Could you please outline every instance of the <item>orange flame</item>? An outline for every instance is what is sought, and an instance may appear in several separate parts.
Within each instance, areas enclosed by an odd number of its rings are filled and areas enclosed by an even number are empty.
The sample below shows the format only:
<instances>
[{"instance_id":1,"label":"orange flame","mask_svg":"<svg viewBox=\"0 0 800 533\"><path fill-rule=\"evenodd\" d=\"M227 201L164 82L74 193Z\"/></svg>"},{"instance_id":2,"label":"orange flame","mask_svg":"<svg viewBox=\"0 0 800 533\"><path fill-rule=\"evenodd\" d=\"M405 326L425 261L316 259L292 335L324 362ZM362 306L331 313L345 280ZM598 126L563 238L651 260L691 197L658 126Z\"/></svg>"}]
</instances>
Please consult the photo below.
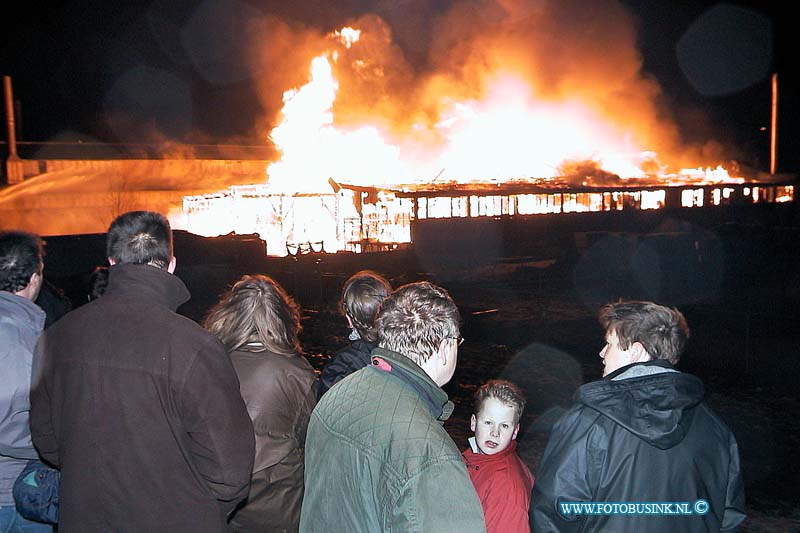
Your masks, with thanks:
<instances>
[{"instance_id":1,"label":"orange flame","mask_svg":"<svg viewBox=\"0 0 800 533\"><path fill-rule=\"evenodd\" d=\"M497 72L487 77L486 88L480 98L458 101L447 95L439 96L439 118L431 125L415 122L410 132L389 141L382 117L354 126L337 126L334 112L339 86L333 66L352 60L342 68L363 69L365 62L356 54L362 31L346 26L328 37L344 46L345 50L332 49L312 59L309 81L301 87L286 91L283 96L282 121L269 135L283 157L267 167L268 181L277 191L326 192L329 178L357 185L373 185L427 182L437 175L453 181L480 181L554 177L570 162L587 161L604 172L622 178L657 178L664 183L710 183L741 182L722 167L685 169L670 174L656 153L640 145L634 128L623 121L612 122L586 102L574 96L555 101L537 99L523 76L507 72Z\"/></svg>"}]
</instances>

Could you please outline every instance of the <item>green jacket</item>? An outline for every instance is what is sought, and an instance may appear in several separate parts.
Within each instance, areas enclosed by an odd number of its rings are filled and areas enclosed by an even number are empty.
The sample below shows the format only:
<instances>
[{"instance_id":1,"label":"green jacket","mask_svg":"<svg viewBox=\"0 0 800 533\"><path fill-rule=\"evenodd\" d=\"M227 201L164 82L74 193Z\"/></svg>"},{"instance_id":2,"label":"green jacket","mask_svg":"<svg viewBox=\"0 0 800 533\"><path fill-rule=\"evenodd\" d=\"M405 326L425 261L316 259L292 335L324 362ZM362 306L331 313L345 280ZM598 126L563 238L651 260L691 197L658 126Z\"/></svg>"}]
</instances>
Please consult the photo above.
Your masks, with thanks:
<instances>
[{"instance_id":1,"label":"green jacket","mask_svg":"<svg viewBox=\"0 0 800 533\"><path fill-rule=\"evenodd\" d=\"M379 532L414 533L484 533L485 527L481 505L463 462L460 451L441 424L452 412L453 406L446 393L431 380L417 364L398 353L376 348L372 355L385 361L383 365L366 367L352 374L332 387L322 398L312 413L306 441L305 490L299 531L326 533L337 531L372 533Z\"/></svg>"}]
</instances>

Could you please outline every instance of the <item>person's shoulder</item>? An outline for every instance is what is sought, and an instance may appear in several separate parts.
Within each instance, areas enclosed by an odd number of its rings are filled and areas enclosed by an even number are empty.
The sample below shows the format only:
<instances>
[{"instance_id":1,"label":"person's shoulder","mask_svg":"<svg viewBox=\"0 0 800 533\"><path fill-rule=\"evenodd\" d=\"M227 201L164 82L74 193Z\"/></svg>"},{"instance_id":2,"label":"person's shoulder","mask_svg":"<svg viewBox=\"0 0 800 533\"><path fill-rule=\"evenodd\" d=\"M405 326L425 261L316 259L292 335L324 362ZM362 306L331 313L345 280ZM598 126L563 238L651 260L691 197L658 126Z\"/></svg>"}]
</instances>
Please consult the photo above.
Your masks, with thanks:
<instances>
[{"instance_id":1,"label":"person's shoulder","mask_svg":"<svg viewBox=\"0 0 800 533\"><path fill-rule=\"evenodd\" d=\"M337 350L334 354L334 358L341 360L345 359L350 360L367 361L368 363L372 351L377 343L372 343L362 340L357 340Z\"/></svg>"},{"instance_id":2,"label":"person's shoulder","mask_svg":"<svg viewBox=\"0 0 800 533\"><path fill-rule=\"evenodd\" d=\"M266 375L273 374L281 376L290 375L304 377L317 376L313 368L304 355L287 355L268 352L234 352L230 355L232 359L247 360L253 371Z\"/></svg>"},{"instance_id":3,"label":"person's shoulder","mask_svg":"<svg viewBox=\"0 0 800 533\"><path fill-rule=\"evenodd\" d=\"M733 433L728 424L705 400L698 404L695 416L699 415L701 423L697 424L698 430L703 432L706 438L713 436L717 436L722 440L726 440L733 437ZM709 433L710 429L714 433Z\"/></svg>"}]
</instances>

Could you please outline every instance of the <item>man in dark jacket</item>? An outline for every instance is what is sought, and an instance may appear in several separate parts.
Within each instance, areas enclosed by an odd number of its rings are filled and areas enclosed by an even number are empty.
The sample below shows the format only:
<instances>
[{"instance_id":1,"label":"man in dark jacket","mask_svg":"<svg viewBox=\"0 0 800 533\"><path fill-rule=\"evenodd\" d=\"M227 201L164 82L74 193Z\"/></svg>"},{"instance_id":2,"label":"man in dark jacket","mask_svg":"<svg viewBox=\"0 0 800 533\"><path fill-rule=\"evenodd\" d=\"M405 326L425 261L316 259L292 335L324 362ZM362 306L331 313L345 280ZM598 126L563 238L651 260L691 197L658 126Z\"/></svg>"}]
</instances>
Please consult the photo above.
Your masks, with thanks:
<instances>
[{"instance_id":1,"label":"man in dark jacket","mask_svg":"<svg viewBox=\"0 0 800 533\"><path fill-rule=\"evenodd\" d=\"M332 531L354 533L400 532L411 533L485 533L485 526L481 505L457 447L441 424L452 413L453 405L441 387L451 379L456 367L459 336L457 307L444 289L425 282L402 286L383 302L377 318L379 345L373 352L370 365L347 376L324 394L312 414L306 441L305 488L299 531L306 533L326 533Z\"/></svg>"},{"instance_id":2,"label":"man in dark jacket","mask_svg":"<svg viewBox=\"0 0 800 533\"><path fill-rule=\"evenodd\" d=\"M157 213L138 211L123 214L112 222L107 237L107 253L110 265L108 287L103 297L77 308L48 329L37 344L31 398L31 425L33 441L44 458L62 468L59 531L154 531L219 532L225 529L226 516L247 494L254 454L253 430L230 359L218 338L174 311L190 297L185 285L174 275L175 261L172 251L172 234L167 219Z\"/></svg>"},{"instance_id":3,"label":"man in dark jacket","mask_svg":"<svg viewBox=\"0 0 800 533\"><path fill-rule=\"evenodd\" d=\"M700 532L735 530L744 519L744 494L737 443L733 434L703 400L704 388L699 378L675 370L689 333L684 317L679 311L652 303L632 301L606 305L600 312L600 320L606 331L606 344L600 354L605 366L603 379L584 385L577 391L575 404L555 425L540 464L532 496L531 523L533 531Z\"/></svg>"}]
</instances>

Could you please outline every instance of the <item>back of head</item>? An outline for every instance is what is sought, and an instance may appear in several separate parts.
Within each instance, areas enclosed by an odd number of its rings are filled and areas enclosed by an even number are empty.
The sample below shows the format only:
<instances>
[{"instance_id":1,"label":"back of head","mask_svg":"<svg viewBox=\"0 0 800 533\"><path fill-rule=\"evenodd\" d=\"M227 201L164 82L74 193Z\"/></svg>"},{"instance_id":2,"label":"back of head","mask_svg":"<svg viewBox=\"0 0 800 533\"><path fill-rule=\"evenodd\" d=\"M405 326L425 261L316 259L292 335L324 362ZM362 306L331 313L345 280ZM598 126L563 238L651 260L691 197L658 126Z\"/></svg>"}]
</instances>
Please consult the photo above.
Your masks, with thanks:
<instances>
[{"instance_id":1,"label":"back of head","mask_svg":"<svg viewBox=\"0 0 800 533\"><path fill-rule=\"evenodd\" d=\"M118 216L110 225L107 235L107 257L113 260L115 264L144 264L166 269L172 260L173 252L173 246L172 233L169 222L164 216L158 213L149 211L131 211Z\"/></svg>"},{"instance_id":2,"label":"back of head","mask_svg":"<svg viewBox=\"0 0 800 533\"><path fill-rule=\"evenodd\" d=\"M497 379L495 380L490 380L480 386L474 395L474 404L473 408L475 415L479 414L486 400L490 398L494 398L503 404L515 408L515 423L518 423L525 409L526 400L520 388L510 381Z\"/></svg>"},{"instance_id":3,"label":"back of head","mask_svg":"<svg viewBox=\"0 0 800 533\"><path fill-rule=\"evenodd\" d=\"M351 319L353 325L362 339L372 342L377 340L377 332L374 322L381 304L392 291L391 286L385 278L375 272L367 270L363 270L351 276L344 284L341 305L342 312Z\"/></svg>"},{"instance_id":4,"label":"back of head","mask_svg":"<svg viewBox=\"0 0 800 533\"><path fill-rule=\"evenodd\" d=\"M456 339L459 335L460 316L456 305L445 289L427 282L418 282L404 285L396 290L382 302L376 321L376 327L379 339L379 346L399 353L409 358L419 365L428 360L438 349L443 340L449 338Z\"/></svg>"},{"instance_id":5,"label":"back of head","mask_svg":"<svg viewBox=\"0 0 800 533\"><path fill-rule=\"evenodd\" d=\"M204 322L204 327L218 336L228 351L243 349L249 351L267 351L287 355L301 354L301 349L298 336L301 329L299 307L278 283L265 275L247 275L242 277L209 313Z\"/></svg>"},{"instance_id":6,"label":"back of head","mask_svg":"<svg viewBox=\"0 0 800 533\"><path fill-rule=\"evenodd\" d=\"M689 329L683 314L676 309L645 301L624 301L608 304L600 310L599 319L607 333L615 332L621 349L626 350L635 342L640 342L652 359L664 359L675 365L679 361L689 336Z\"/></svg>"},{"instance_id":7,"label":"back of head","mask_svg":"<svg viewBox=\"0 0 800 533\"><path fill-rule=\"evenodd\" d=\"M43 244L41 239L38 235L28 232L11 230L0 232L0 290L9 292L16 293L26 288L31 280L31 276L36 273L41 274L43 269Z\"/></svg>"}]
</instances>

